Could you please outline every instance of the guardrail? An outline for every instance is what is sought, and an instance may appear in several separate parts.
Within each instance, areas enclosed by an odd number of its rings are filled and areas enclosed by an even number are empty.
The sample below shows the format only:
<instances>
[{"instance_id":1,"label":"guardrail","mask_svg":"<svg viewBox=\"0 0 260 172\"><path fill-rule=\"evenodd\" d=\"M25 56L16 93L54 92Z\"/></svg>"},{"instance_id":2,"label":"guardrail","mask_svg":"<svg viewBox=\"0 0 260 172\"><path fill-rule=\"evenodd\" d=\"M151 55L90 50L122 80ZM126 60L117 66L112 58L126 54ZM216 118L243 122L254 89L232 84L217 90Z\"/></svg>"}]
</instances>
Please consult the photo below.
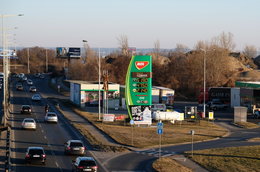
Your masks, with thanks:
<instances>
[{"instance_id":1,"label":"guardrail","mask_svg":"<svg viewBox=\"0 0 260 172\"><path fill-rule=\"evenodd\" d=\"M10 142L11 142L10 138L11 128L9 127L7 128L6 139L6 150L5 165L5 172L8 172L12 170L10 170L11 168L10 162L11 156L10 158L11 151Z\"/></svg>"}]
</instances>

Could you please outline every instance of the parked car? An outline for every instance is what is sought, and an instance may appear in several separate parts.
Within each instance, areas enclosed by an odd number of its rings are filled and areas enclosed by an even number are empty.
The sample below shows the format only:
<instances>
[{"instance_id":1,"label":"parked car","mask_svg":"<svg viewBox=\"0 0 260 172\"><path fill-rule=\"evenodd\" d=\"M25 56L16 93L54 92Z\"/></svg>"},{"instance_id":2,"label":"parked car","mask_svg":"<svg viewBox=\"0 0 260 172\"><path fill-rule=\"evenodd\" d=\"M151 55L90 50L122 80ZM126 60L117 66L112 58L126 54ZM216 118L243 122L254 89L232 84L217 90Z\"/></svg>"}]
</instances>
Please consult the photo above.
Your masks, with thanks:
<instances>
[{"instance_id":1,"label":"parked car","mask_svg":"<svg viewBox=\"0 0 260 172\"><path fill-rule=\"evenodd\" d=\"M30 79L27 80L27 85L33 85L33 81Z\"/></svg>"},{"instance_id":2,"label":"parked car","mask_svg":"<svg viewBox=\"0 0 260 172\"><path fill-rule=\"evenodd\" d=\"M22 105L21 110L21 114L22 114L26 113L31 114L32 110L30 105Z\"/></svg>"},{"instance_id":3,"label":"parked car","mask_svg":"<svg viewBox=\"0 0 260 172\"><path fill-rule=\"evenodd\" d=\"M258 110L254 112L254 118L259 119L260 117L260 110Z\"/></svg>"},{"instance_id":4,"label":"parked car","mask_svg":"<svg viewBox=\"0 0 260 172\"><path fill-rule=\"evenodd\" d=\"M22 123L22 128L25 129L31 129L36 130L36 123L34 119L32 118L25 118Z\"/></svg>"},{"instance_id":5,"label":"parked car","mask_svg":"<svg viewBox=\"0 0 260 172\"><path fill-rule=\"evenodd\" d=\"M54 112L47 112L45 116L45 121L48 122L52 122L57 123L58 122L58 118L56 113Z\"/></svg>"},{"instance_id":6,"label":"parked car","mask_svg":"<svg viewBox=\"0 0 260 172\"><path fill-rule=\"evenodd\" d=\"M17 83L19 84L16 84L16 90L23 91L23 89L24 89L22 84L21 83Z\"/></svg>"},{"instance_id":7,"label":"parked car","mask_svg":"<svg viewBox=\"0 0 260 172\"><path fill-rule=\"evenodd\" d=\"M75 161L74 159L72 162L72 171L82 172L83 171L97 172L98 167L96 162L94 158L92 157L77 157Z\"/></svg>"},{"instance_id":8,"label":"parked car","mask_svg":"<svg viewBox=\"0 0 260 172\"><path fill-rule=\"evenodd\" d=\"M226 109L229 107L227 106L229 105L225 104L219 100L217 99L215 99L207 103L208 108L211 110L221 110Z\"/></svg>"},{"instance_id":9,"label":"parked car","mask_svg":"<svg viewBox=\"0 0 260 172\"><path fill-rule=\"evenodd\" d=\"M37 90L35 86L30 86L29 89L30 92L36 92Z\"/></svg>"},{"instance_id":10,"label":"parked car","mask_svg":"<svg viewBox=\"0 0 260 172\"><path fill-rule=\"evenodd\" d=\"M43 164L45 164L46 160L46 155L44 149L41 147L28 147L26 152L25 159L26 163L39 162Z\"/></svg>"},{"instance_id":11,"label":"parked car","mask_svg":"<svg viewBox=\"0 0 260 172\"><path fill-rule=\"evenodd\" d=\"M86 148L81 140L71 140L67 141L64 145L65 146L64 151L65 154L75 154L84 155L86 150Z\"/></svg>"},{"instance_id":12,"label":"parked car","mask_svg":"<svg viewBox=\"0 0 260 172\"><path fill-rule=\"evenodd\" d=\"M41 97L40 94L35 94L32 96L32 100L35 101L41 101Z\"/></svg>"}]
</instances>

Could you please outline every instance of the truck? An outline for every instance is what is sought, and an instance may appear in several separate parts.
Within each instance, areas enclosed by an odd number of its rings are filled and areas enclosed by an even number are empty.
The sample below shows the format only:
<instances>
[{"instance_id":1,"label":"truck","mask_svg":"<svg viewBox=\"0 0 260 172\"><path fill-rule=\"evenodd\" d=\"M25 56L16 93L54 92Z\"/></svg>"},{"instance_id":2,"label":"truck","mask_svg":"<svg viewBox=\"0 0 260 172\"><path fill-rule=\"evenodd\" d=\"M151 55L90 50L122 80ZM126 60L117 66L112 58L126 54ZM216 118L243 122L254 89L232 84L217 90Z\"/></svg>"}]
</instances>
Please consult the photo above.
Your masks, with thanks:
<instances>
[{"instance_id":1,"label":"truck","mask_svg":"<svg viewBox=\"0 0 260 172\"><path fill-rule=\"evenodd\" d=\"M231 87L209 87L211 88L206 88L205 93L205 102L207 103L213 100L214 99L218 99L222 102L226 104L230 104L231 98ZM198 103L201 104L204 102L204 89L201 89L200 92L198 99Z\"/></svg>"}]
</instances>

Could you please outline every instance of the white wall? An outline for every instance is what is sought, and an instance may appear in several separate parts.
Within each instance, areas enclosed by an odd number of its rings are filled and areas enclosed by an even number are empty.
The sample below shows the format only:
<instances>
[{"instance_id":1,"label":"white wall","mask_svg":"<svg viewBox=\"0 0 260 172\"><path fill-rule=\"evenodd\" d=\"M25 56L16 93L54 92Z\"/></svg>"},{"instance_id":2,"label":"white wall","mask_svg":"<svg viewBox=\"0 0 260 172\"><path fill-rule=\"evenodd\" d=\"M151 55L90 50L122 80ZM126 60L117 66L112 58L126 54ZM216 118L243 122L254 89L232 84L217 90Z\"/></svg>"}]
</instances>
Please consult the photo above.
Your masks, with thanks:
<instances>
[{"instance_id":1,"label":"white wall","mask_svg":"<svg viewBox=\"0 0 260 172\"><path fill-rule=\"evenodd\" d=\"M240 93L240 88L231 88L231 107L240 106L241 101L239 100L241 100Z\"/></svg>"}]
</instances>

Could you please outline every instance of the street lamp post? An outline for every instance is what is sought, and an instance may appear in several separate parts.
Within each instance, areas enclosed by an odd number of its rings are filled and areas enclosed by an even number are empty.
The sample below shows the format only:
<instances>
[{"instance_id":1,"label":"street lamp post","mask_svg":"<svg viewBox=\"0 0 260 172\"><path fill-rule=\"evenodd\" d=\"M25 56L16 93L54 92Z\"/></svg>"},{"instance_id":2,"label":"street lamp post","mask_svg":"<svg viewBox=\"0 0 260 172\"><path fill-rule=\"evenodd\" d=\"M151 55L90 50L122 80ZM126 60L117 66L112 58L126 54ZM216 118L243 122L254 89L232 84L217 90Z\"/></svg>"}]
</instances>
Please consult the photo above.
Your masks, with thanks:
<instances>
[{"instance_id":1,"label":"street lamp post","mask_svg":"<svg viewBox=\"0 0 260 172\"><path fill-rule=\"evenodd\" d=\"M203 64L203 114L202 118L205 118L206 112L206 100L205 102L206 96L206 50L201 48L200 51L201 49L204 53Z\"/></svg>"},{"instance_id":2,"label":"street lamp post","mask_svg":"<svg viewBox=\"0 0 260 172\"><path fill-rule=\"evenodd\" d=\"M19 16L23 16L23 14L13 15L6 15L2 14L0 16L2 19L2 48L3 64L4 80L4 84L3 101L4 113L4 117L3 122L5 127L6 125L7 109L7 105L8 85L8 58L8 53L6 49L5 42L6 41L5 39L4 22L4 18L7 17Z\"/></svg>"},{"instance_id":3,"label":"street lamp post","mask_svg":"<svg viewBox=\"0 0 260 172\"><path fill-rule=\"evenodd\" d=\"M98 120L101 120L101 103L100 103L101 101L100 96L101 98L101 93L100 86L101 88L100 84L101 80L100 74L101 76L101 70L100 55L100 47L98 50ZM89 41L85 40L83 40L82 39L83 43L87 43ZM86 45L85 47L87 47ZM87 52L87 49L86 50Z\"/></svg>"}]
</instances>

